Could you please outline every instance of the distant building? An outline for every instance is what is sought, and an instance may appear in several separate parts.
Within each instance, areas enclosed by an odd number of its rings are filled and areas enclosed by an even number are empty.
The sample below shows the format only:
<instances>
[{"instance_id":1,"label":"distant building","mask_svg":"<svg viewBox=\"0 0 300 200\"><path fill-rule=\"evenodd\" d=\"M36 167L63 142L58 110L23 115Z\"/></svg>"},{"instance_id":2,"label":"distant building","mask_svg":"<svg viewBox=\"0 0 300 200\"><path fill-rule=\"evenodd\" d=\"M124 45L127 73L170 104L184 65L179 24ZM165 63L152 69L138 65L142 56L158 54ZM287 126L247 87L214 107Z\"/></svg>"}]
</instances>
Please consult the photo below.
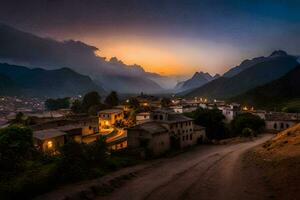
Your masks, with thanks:
<instances>
[{"instance_id":1,"label":"distant building","mask_svg":"<svg viewBox=\"0 0 300 200\"><path fill-rule=\"evenodd\" d=\"M137 113L136 116L136 124L140 124L150 121L150 112L143 112L141 113Z\"/></svg>"},{"instance_id":2,"label":"distant building","mask_svg":"<svg viewBox=\"0 0 300 200\"><path fill-rule=\"evenodd\" d=\"M276 112L272 112L270 113L266 113L265 116L266 128L267 130L276 131L281 131L286 129L300 122L300 113L290 113Z\"/></svg>"},{"instance_id":3,"label":"distant building","mask_svg":"<svg viewBox=\"0 0 300 200\"><path fill-rule=\"evenodd\" d=\"M219 105L217 108L223 112L221 113L225 116L225 120L228 124L230 122L236 117L240 110L240 105L238 104L229 104L227 105Z\"/></svg>"},{"instance_id":4,"label":"distant building","mask_svg":"<svg viewBox=\"0 0 300 200\"><path fill-rule=\"evenodd\" d=\"M124 114L123 110L117 109L106 109L108 110L103 110L98 113L100 127L100 131L104 131L113 129L113 128L116 124L116 123L121 121L124 120Z\"/></svg>"},{"instance_id":5,"label":"distant building","mask_svg":"<svg viewBox=\"0 0 300 200\"><path fill-rule=\"evenodd\" d=\"M187 113L192 112L196 110L197 110L198 107L197 106L189 105L178 105L180 106L175 106L171 107L174 111L176 113Z\"/></svg>"}]
</instances>

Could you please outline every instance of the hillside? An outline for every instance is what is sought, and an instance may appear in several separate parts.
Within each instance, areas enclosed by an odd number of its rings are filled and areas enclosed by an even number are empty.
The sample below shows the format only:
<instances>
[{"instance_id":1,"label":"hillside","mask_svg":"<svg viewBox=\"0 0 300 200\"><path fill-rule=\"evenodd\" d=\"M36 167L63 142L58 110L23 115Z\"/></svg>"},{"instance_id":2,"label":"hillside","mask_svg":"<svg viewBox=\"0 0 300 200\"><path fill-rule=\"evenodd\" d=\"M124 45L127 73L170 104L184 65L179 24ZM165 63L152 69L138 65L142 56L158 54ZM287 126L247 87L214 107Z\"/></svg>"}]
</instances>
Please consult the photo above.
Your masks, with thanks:
<instances>
[{"instance_id":1,"label":"hillside","mask_svg":"<svg viewBox=\"0 0 300 200\"><path fill-rule=\"evenodd\" d=\"M82 75L72 70L67 68L63 68L54 70L45 70L40 68L36 68L32 69L26 67L6 64L0 64L0 74L3 76L0 76L1 80L3 80L0 87L4 87L6 90L0 90L0 95L4 95L9 94L14 95L37 96L45 96L56 97L71 96L76 95L83 94L87 92L95 90L103 94L104 90L99 86L97 85L87 76Z\"/></svg>"},{"instance_id":2,"label":"hillside","mask_svg":"<svg viewBox=\"0 0 300 200\"><path fill-rule=\"evenodd\" d=\"M289 55L284 51L280 50L279 50L272 52L272 54L270 56L266 57L257 57L252 59L248 59L244 60L241 64L237 66L232 68L223 74L223 77L227 77L228 78L232 77L245 70L259 63L271 60L272 59L275 57L281 56L285 56Z\"/></svg>"},{"instance_id":3,"label":"hillside","mask_svg":"<svg viewBox=\"0 0 300 200\"><path fill-rule=\"evenodd\" d=\"M236 97L232 98L232 102L233 101L239 102L243 104L250 104L260 108L275 108L280 109L286 106L292 107L291 102L296 100L300 98L300 65L292 70L282 77L265 85L255 88L243 94Z\"/></svg>"},{"instance_id":4,"label":"hillside","mask_svg":"<svg viewBox=\"0 0 300 200\"><path fill-rule=\"evenodd\" d=\"M189 97L200 96L205 96L209 98L218 98L222 99L234 97L258 86L263 85L277 79L281 77L294 68L299 64L296 57L288 55L278 55L276 56L272 55L272 58L267 61L256 64L250 68L246 69L234 76L229 78L223 77L216 80L210 82L201 87L195 89L190 92L185 96Z\"/></svg>"},{"instance_id":5,"label":"hillside","mask_svg":"<svg viewBox=\"0 0 300 200\"><path fill-rule=\"evenodd\" d=\"M269 189L272 195L272 199L298 199L299 197L300 173L299 169L300 163L300 123L280 133L275 137L269 141L249 152L245 160L245 164L249 167L256 171L257 174L261 177L263 177L264 183Z\"/></svg>"}]
</instances>

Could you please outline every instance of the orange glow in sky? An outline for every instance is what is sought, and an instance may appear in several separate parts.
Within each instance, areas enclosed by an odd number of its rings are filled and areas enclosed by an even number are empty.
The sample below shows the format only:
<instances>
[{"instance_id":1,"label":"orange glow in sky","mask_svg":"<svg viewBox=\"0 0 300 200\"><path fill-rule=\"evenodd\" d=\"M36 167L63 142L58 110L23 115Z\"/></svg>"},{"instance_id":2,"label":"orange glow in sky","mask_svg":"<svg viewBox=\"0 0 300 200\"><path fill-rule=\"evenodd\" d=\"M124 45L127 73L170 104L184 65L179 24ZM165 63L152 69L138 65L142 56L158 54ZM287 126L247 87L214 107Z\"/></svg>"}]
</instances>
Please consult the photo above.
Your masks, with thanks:
<instances>
[{"instance_id":1,"label":"orange glow in sky","mask_svg":"<svg viewBox=\"0 0 300 200\"><path fill-rule=\"evenodd\" d=\"M95 46L99 48L98 55L110 59L111 57L115 57L127 64L137 64L142 66L146 71L158 73L164 75L191 75L197 71L202 71L214 74L223 72L234 63L238 63L240 61L231 59L236 56L229 55L233 52L233 47L223 44L217 44L212 42L180 38L162 37L154 38L156 37L142 37L127 35L125 34L120 36L116 35L103 36L99 37L95 36L82 38L78 38L87 43Z\"/></svg>"}]
</instances>

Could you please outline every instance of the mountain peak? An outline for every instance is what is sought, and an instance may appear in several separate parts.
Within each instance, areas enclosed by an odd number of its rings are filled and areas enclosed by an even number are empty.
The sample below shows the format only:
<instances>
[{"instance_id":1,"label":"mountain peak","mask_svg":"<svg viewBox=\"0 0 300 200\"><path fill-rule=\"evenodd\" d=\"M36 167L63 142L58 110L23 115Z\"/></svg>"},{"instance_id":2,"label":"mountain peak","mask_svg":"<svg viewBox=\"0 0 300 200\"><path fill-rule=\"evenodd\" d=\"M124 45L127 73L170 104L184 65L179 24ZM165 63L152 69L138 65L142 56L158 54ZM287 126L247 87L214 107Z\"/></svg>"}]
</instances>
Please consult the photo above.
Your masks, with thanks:
<instances>
[{"instance_id":1,"label":"mountain peak","mask_svg":"<svg viewBox=\"0 0 300 200\"><path fill-rule=\"evenodd\" d=\"M276 50L274 51L273 51L271 55L268 57L282 56L287 56L288 55L285 51L281 50Z\"/></svg>"}]
</instances>

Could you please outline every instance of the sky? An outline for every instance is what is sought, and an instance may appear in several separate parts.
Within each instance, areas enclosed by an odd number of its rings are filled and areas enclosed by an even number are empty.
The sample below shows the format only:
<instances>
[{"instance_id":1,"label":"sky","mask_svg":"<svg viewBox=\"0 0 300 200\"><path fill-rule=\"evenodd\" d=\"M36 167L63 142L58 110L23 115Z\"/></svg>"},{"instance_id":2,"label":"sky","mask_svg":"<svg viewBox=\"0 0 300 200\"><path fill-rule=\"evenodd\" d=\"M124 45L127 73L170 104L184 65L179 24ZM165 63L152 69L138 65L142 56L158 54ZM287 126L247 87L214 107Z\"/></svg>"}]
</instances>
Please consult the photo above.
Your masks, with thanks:
<instances>
[{"instance_id":1,"label":"sky","mask_svg":"<svg viewBox=\"0 0 300 200\"><path fill-rule=\"evenodd\" d=\"M45 37L49 37L60 40L74 39L79 40L99 48L98 55L109 58L115 56L127 64L140 64L146 71L159 73L163 75L190 75L197 71L205 71L213 74L218 73L222 74L228 69L237 65L244 59L259 56L268 56L273 50L282 49L293 55L300 55L300 2L292 0L207 0L93 0L28 0L24 1L10 0L0 0L0 22L4 23L29 32Z\"/></svg>"}]
</instances>

